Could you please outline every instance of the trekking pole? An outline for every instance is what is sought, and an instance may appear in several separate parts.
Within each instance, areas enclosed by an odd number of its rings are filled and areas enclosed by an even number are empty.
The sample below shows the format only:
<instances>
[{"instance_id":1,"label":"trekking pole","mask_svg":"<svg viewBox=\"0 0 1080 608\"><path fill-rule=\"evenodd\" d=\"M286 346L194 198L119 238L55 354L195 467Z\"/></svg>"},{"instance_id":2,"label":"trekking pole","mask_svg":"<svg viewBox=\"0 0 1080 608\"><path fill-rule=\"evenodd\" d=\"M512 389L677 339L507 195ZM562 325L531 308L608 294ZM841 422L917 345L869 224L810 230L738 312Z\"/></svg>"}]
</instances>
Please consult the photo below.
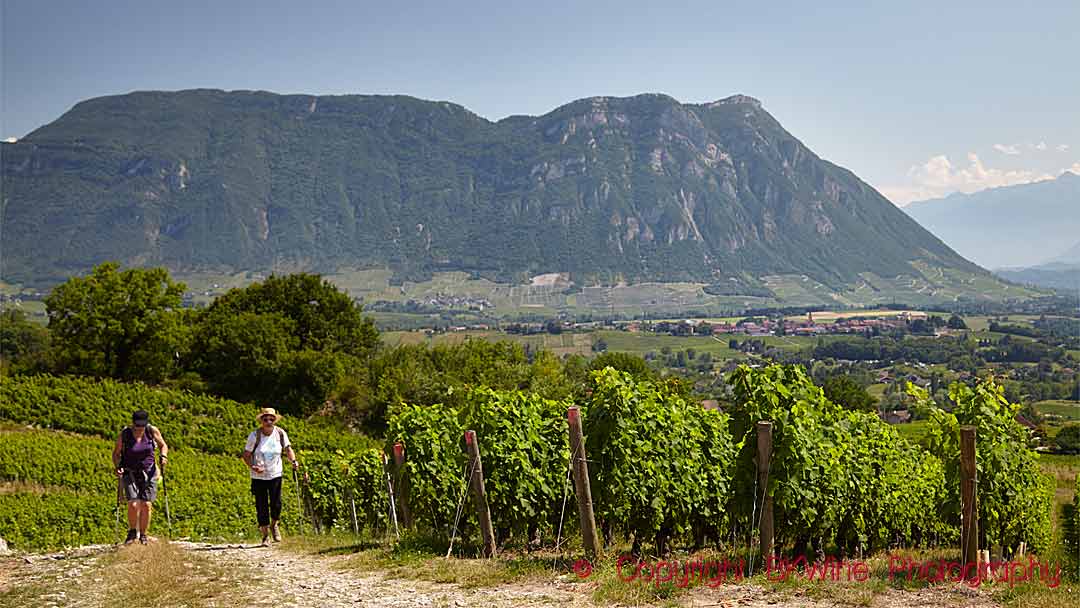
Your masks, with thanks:
<instances>
[{"instance_id":1,"label":"trekking pole","mask_svg":"<svg viewBox=\"0 0 1080 608\"><path fill-rule=\"evenodd\" d=\"M301 498L301 487L299 483L297 469L298 468L293 468L294 483L297 499L299 514L299 529L301 534L303 534L304 513L303 508L303 504Z\"/></svg>"},{"instance_id":2,"label":"trekking pole","mask_svg":"<svg viewBox=\"0 0 1080 608\"><path fill-rule=\"evenodd\" d=\"M166 477L164 464L161 468L162 487L165 503L165 508L170 538L172 537L171 518L168 495Z\"/></svg>"},{"instance_id":3,"label":"trekking pole","mask_svg":"<svg viewBox=\"0 0 1080 608\"><path fill-rule=\"evenodd\" d=\"M116 502L114 509L115 518L116 526L120 527L120 506L121 502L122 482L121 478L118 475L117 479L117 483Z\"/></svg>"}]
</instances>

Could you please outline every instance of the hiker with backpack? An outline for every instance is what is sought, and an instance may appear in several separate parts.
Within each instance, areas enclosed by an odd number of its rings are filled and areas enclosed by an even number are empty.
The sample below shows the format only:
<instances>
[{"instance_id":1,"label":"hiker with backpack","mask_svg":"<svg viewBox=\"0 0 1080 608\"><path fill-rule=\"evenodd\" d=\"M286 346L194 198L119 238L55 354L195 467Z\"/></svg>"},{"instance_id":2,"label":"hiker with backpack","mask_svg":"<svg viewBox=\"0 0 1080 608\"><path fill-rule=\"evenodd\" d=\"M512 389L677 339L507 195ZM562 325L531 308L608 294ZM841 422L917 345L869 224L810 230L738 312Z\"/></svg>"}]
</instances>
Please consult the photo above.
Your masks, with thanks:
<instances>
[{"instance_id":1,"label":"hiker with backpack","mask_svg":"<svg viewBox=\"0 0 1080 608\"><path fill-rule=\"evenodd\" d=\"M147 411L140 410L133 412L131 425L124 428L119 435L112 454L112 459L123 497L127 504L128 532L124 545L132 544L137 539L143 544L148 544L147 531L149 527L153 502L156 498L159 471L154 458L156 448L159 452L160 466L163 471L167 461L168 447L159 430L149 424L149 417Z\"/></svg>"},{"instance_id":2,"label":"hiker with backpack","mask_svg":"<svg viewBox=\"0 0 1080 608\"><path fill-rule=\"evenodd\" d=\"M279 522L282 505L281 499L283 468L282 455L287 456L295 471L299 465L287 434L275 423L281 418L273 408L263 408L257 417L260 426L248 436L242 458L250 469L251 483L251 491L255 499L258 523L262 537L261 545L268 546L271 535L275 543L281 541Z\"/></svg>"}]
</instances>

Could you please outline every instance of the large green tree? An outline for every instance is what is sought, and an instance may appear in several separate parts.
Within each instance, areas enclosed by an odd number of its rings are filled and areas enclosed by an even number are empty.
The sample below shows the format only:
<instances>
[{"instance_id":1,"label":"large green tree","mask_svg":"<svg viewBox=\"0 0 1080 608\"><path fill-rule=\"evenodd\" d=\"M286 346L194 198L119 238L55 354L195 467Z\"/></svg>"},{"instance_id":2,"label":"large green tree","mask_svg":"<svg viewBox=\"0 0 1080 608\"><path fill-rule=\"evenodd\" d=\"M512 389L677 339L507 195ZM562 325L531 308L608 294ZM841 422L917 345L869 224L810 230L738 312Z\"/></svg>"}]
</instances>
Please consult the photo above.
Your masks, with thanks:
<instances>
[{"instance_id":1,"label":"large green tree","mask_svg":"<svg viewBox=\"0 0 1080 608\"><path fill-rule=\"evenodd\" d=\"M1063 427L1055 438L1056 447L1061 454L1080 454L1080 425L1075 424Z\"/></svg>"},{"instance_id":2,"label":"large green tree","mask_svg":"<svg viewBox=\"0 0 1080 608\"><path fill-rule=\"evenodd\" d=\"M175 355L183 346L182 318L179 311L185 284L173 282L165 268L121 270L114 261L98 265L89 276L72 278L55 288L45 300L57 371L128 379L159 380L173 370Z\"/></svg>"},{"instance_id":3,"label":"large green tree","mask_svg":"<svg viewBox=\"0 0 1080 608\"><path fill-rule=\"evenodd\" d=\"M217 393L239 400L255 401L273 406L287 413L311 413L332 395L350 373L355 373L379 345L379 335L372 321L362 315L361 307L331 283L313 274L293 274L284 276L272 276L265 281L229 291L202 313L193 336L193 366Z\"/></svg>"},{"instance_id":4,"label":"large green tree","mask_svg":"<svg viewBox=\"0 0 1080 608\"><path fill-rule=\"evenodd\" d=\"M866 391L864 387L846 375L839 375L828 378L822 387L826 397L831 401L849 410L873 412L877 405L877 400Z\"/></svg>"},{"instance_id":5,"label":"large green tree","mask_svg":"<svg viewBox=\"0 0 1080 608\"><path fill-rule=\"evenodd\" d=\"M244 313L279 314L291 324L290 332L297 342L295 347L300 350L339 352L361 357L369 355L379 344L379 335L372 320L363 316L361 307L332 283L315 274L300 273L281 276L271 276L263 282L257 282L243 288L233 289L213 302L207 311L206 320L210 322Z\"/></svg>"},{"instance_id":6,"label":"large green tree","mask_svg":"<svg viewBox=\"0 0 1080 608\"><path fill-rule=\"evenodd\" d=\"M601 370L607 367L611 367L619 371L627 372L637 381L655 380L655 374L644 359L636 355L623 352L605 352L593 359L588 366L589 371ZM680 351L680 355L687 356Z\"/></svg>"},{"instance_id":7,"label":"large green tree","mask_svg":"<svg viewBox=\"0 0 1080 608\"><path fill-rule=\"evenodd\" d=\"M49 333L46 328L28 319L21 310L9 309L0 312L0 370L13 373L40 371L47 365L46 356L49 343Z\"/></svg>"}]
</instances>

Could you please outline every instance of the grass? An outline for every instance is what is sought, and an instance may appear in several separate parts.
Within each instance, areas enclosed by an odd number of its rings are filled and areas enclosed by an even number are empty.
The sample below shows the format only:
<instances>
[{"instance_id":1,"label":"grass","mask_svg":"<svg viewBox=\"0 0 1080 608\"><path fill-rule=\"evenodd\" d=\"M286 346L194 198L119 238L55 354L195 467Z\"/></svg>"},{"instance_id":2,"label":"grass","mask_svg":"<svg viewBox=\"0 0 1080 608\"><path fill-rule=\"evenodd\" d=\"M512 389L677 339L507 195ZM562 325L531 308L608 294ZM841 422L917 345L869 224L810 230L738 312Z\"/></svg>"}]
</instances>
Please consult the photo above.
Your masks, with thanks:
<instances>
[{"instance_id":1,"label":"grass","mask_svg":"<svg viewBox=\"0 0 1080 608\"><path fill-rule=\"evenodd\" d=\"M101 572L102 580L95 591L108 599L109 605L124 606L168 606L182 608L200 608L206 606L244 606L251 599L238 590L234 579L237 575L234 568L230 569L164 541L159 541L145 546L135 545L121 549L110 557Z\"/></svg>"},{"instance_id":2,"label":"grass","mask_svg":"<svg viewBox=\"0 0 1080 608\"><path fill-rule=\"evenodd\" d=\"M1071 499L1071 491L1075 486L1075 480L1080 471L1080 455L1041 454L1039 460L1041 468L1056 479L1059 492L1063 489L1070 491L1068 498Z\"/></svg>"},{"instance_id":3,"label":"grass","mask_svg":"<svg viewBox=\"0 0 1080 608\"><path fill-rule=\"evenodd\" d=\"M688 597L698 594L721 602L751 593L759 600L783 605L785 599L811 599L838 606L867 606L877 604L879 596L907 592L913 596L892 596L895 600L923 605L964 605L970 598L968 592L949 584L939 585L915 578L909 581L903 576L890 577L890 556L897 555L921 562L956 559L956 549L883 552L863 560L867 567L867 578L856 580L851 576L854 570L838 570L839 579L813 580L803 572L791 573L787 576L767 575L761 572L740 581L729 579L716 588L717 578L695 576L682 585L683 572L680 568L669 569L671 580L658 580L643 576L631 581L632 565L618 563L621 547L609 549L606 556L593 564L588 576L581 576L567 557L546 551L529 554L507 552L494 559L444 558L444 545L417 538L406 539L395 547L390 543L358 542L354 539L338 537L325 539L298 539L286 541L284 548L316 554L348 554L348 558L338 563L334 568L382 573L390 578L459 585L465 588L491 587L513 583L560 581L564 584L580 584L594 605L653 606L684 606ZM986 586L980 593L1011 606L1034 606L1052 608L1075 605L1068 582L1057 589L1047 589L1043 584L1025 585L1009 588L1000 583ZM698 560L721 560L724 556L706 551L695 553L679 552L667 559L683 564ZM646 563L656 567L661 561L651 558Z\"/></svg>"},{"instance_id":4,"label":"grass","mask_svg":"<svg viewBox=\"0 0 1080 608\"><path fill-rule=\"evenodd\" d=\"M1010 588L996 589L992 595L993 599L1008 608L1076 608L1080 603L1077 598L1080 594L1080 585L1063 581L1058 588L1048 588L1045 584L1027 583Z\"/></svg>"},{"instance_id":5,"label":"grass","mask_svg":"<svg viewBox=\"0 0 1080 608\"><path fill-rule=\"evenodd\" d=\"M390 578L410 580L419 580L443 584L455 584L465 588L491 587L510 583L549 578L553 571L566 573L570 567L564 558L553 554L504 551L495 559L482 559L467 556L478 554L478 547L457 545L461 553L449 559L445 558L447 545L444 540L406 533L400 542L394 543L391 538L357 537L345 534L334 534L318 537L309 536L284 539L282 549L314 555L347 555L346 559L339 561L334 567L338 569L380 573Z\"/></svg>"},{"instance_id":6,"label":"grass","mask_svg":"<svg viewBox=\"0 0 1080 608\"><path fill-rule=\"evenodd\" d=\"M472 339L486 340L490 342L508 341L527 345L534 350L547 350L558 356L570 354L591 355L592 333L564 332L558 335L546 334L523 335L509 334L493 330L468 330L470 331L450 332L430 335L422 331L405 331L383 332L382 337L383 343L389 346L424 344L431 346L440 345L456 345Z\"/></svg>"},{"instance_id":7,"label":"grass","mask_svg":"<svg viewBox=\"0 0 1080 608\"><path fill-rule=\"evenodd\" d=\"M725 337L688 336L684 337L646 333L636 333L607 330L602 330L594 333L598 338L603 339L607 346L607 350L613 352L625 352L642 355L648 352L660 353L663 348L670 348L672 352L692 348L700 353L709 352L715 360L732 359L744 359L747 355L728 347L729 338ZM745 339L745 335L739 339Z\"/></svg>"},{"instance_id":8,"label":"grass","mask_svg":"<svg viewBox=\"0 0 1080 608\"><path fill-rule=\"evenodd\" d=\"M1048 414L1062 417L1067 420L1080 420L1080 402L1068 400L1048 400L1038 402L1034 404L1035 409L1040 413L1046 415Z\"/></svg>"},{"instance_id":9,"label":"grass","mask_svg":"<svg viewBox=\"0 0 1080 608\"><path fill-rule=\"evenodd\" d=\"M43 606L167 606L179 608L242 608L250 604L250 596L238 587L237 579L243 575L237 572L237 566L225 566L164 541L157 541L144 546L134 545L107 552L57 561L38 558L32 565L24 564L22 559L0 560L0 604L8 608L35 608Z\"/></svg>"},{"instance_id":10,"label":"grass","mask_svg":"<svg viewBox=\"0 0 1080 608\"><path fill-rule=\"evenodd\" d=\"M927 435L929 427L929 422L924 420L901 424L893 425L893 428L897 430L901 437L903 437L913 442L918 443Z\"/></svg>"}]
</instances>

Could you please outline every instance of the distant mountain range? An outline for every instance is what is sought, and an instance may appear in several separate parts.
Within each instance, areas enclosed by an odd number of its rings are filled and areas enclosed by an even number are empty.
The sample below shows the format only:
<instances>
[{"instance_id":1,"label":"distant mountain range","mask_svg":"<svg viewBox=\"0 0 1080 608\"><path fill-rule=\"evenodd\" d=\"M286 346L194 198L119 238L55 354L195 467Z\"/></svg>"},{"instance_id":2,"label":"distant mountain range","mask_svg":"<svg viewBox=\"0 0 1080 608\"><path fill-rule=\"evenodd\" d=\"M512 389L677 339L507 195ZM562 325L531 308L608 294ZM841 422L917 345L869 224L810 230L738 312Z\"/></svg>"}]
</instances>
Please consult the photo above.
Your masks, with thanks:
<instances>
[{"instance_id":1,"label":"distant mountain range","mask_svg":"<svg viewBox=\"0 0 1080 608\"><path fill-rule=\"evenodd\" d=\"M1080 265L1080 240L1075 245L1060 255L1051 260L1051 263L1068 264L1076 264ZM1080 213L1080 206L1078 206L1077 213Z\"/></svg>"},{"instance_id":2,"label":"distant mountain range","mask_svg":"<svg viewBox=\"0 0 1080 608\"><path fill-rule=\"evenodd\" d=\"M401 279L421 279L441 270L460 270L506 282L527 282L531 275L564 271L579 285L688 280L712 285L712 293L771 294L769 276L804 277L837 292L879 289L884 280L930 298L982 297L1002 284L944 244L849 171L821 159L788 132L755 99L739 95L704 104L684 104L664 95L589 98L572 102L542 116L514 116L493 123L456 104L396 96L313 96L244 91L191 90L174 92L142 92L88 100L17 142L2 144L3 279L26 283L52 282L111 258L130 265L164 265L175 271L390 269ZM1008 228L1016 219L999 218Z\"/></svg>"},{"instance_id":3,"label":"distant mountain range","mask_svg":"<svg viewBox=\"0 0 1080 608\"><path fill-rule=\"evenodd\" d=\"M1080 263L1080 176L1065 171L1059 178L1035 183L990 189L970 194L954 194L944 198L912 203L904 208L907 213L963 256L987 268L996 269L1034 266L1052 261L1065 261L1069 256Z\"/></svg>"}]
</instances>

